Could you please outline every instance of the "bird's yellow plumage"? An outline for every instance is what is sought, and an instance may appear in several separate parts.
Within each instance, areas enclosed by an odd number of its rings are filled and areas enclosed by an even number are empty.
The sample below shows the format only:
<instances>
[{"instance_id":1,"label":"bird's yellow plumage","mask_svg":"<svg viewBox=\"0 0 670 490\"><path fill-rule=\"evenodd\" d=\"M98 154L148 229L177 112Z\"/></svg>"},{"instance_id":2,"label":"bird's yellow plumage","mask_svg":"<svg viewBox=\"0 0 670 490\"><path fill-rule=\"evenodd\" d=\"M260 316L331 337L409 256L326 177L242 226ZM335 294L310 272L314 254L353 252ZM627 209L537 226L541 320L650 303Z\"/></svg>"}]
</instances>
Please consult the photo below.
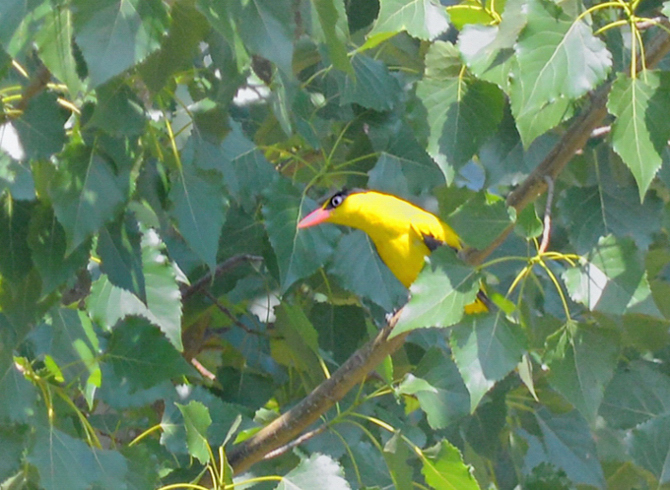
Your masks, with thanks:
<instances>
[{"instance_id":1,"label":"bird's yellow plumage","mask_svg":"<svg viewBox=\"0 0 670 490\"><path fill-rule=\"evenodd\" d=\"M367 233L374 243L381 258L395 276L407 287L413 283L423 266L425 256L430 254L433 245L444 244L460 250L462 245L457 235L449 226L434 215L410 203L395 196L374 191L358 190L344 191L335 194L326 201L323 206L307 216L298 224L299 228L305 228L324 222L348 226L359 229ZM465 307L466 313L475 313L489 310L480 297L474 303Z\"/></svg>"}]
</instances>

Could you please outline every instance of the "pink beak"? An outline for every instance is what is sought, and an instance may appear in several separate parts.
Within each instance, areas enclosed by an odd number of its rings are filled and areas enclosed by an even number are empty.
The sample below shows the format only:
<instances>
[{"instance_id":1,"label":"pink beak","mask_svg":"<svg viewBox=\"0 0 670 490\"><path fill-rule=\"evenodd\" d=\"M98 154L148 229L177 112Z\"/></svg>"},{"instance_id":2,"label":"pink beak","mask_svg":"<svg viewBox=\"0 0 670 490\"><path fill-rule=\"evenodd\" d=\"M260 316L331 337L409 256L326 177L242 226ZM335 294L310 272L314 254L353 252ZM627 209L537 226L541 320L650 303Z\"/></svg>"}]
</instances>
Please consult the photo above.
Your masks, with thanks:
<instances>
[{"instance_id":1,"label":"pink beak","mask_svg":"<svg viewBox=\"0 0 670 490\"><path fill-rule=\"evenodd\" d=\"M318 208L309 214L300 221L297 226L299 229L311 227L319 224L328 220L331 212L322 208Z\"/></svg>"}]
</instances>

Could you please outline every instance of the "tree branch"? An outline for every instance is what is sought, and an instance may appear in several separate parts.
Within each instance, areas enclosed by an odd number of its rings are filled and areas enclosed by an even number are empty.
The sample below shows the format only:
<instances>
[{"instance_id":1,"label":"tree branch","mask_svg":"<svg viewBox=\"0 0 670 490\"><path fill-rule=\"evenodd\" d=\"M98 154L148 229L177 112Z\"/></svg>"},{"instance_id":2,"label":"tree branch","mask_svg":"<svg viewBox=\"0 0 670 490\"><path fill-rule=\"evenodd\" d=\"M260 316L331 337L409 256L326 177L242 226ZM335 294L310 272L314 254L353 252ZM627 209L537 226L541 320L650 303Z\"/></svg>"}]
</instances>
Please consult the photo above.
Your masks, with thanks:
<instances>
[{"instance_id":1,"label":"tree branch","mask_svg":"<svg viewBox=\"0 0 670 490\"><path fill-rule=\"evenodd\" d=\"M353 387L364 380L369 371L373 369L388 355L396 351L404 342L406 333L388 340L389 335L399 318L399 311L380 332L375 339L354 353L333 375L330 379L326 380L295 406L249 439L231 449L229 453L229 461L237 475L259 461L268 453L286 444L306 429L339 400ZM520 211L544 192L547 187L546 176L554 181L576 152L582 148L607 114L606 103L611 85L609 81L591 94L589 103L580 115L575 118L562 138L524 182L510 194L507 200L508 205ZM654 67L670 50L670 36L661 32L646 47L646 67ZM465 255L468 262L478 264L504 241L514 226L510 226L485 250L468 250Z\"/></svg>"}]
</instances>

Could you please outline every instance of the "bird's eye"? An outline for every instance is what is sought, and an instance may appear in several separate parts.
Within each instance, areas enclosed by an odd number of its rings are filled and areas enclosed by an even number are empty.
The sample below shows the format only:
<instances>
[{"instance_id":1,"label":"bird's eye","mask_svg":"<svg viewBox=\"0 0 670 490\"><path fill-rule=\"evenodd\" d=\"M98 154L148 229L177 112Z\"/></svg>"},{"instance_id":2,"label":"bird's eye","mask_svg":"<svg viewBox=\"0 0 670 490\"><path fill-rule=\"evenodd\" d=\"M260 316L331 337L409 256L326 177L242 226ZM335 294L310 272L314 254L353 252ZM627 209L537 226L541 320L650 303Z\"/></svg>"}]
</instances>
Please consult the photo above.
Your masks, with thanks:
<instances>
[{"instance_id":1,"label":"bird's eye","mask_svg":"<svg viewBox=\"0 0 670 490\"><path fill-rule=\"evenodd\" d=\"M331 198L331 199L330 203L332 207L336 207L340 205L343 201L343 197L339 194L336 195Z\"/></svg>"}]
</instances>

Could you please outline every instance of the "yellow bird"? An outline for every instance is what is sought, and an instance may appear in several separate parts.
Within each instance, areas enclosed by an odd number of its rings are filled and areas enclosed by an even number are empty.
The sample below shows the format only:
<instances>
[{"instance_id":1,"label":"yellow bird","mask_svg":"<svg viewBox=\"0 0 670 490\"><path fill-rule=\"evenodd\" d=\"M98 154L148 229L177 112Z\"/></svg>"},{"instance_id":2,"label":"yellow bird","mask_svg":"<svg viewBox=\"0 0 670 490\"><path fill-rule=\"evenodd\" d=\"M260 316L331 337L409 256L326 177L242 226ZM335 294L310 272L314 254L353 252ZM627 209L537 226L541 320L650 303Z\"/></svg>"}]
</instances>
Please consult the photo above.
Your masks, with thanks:
<instances>
[{"instance_id":1,"label":"yellow bird","mask_svg":"<svg viewBox=\"0 0 670 490\"><path fill-rule=\"evenodd\" d=\"M425 257L438 247L445 244L458 250L463 247L458 236L451 227L432 214L396 196L375 191L358 189L349 190L343 189L326 200L322 207L315 210L302 219L298 224L298 228L307 228L324 222L348 226L362 230L370 236L382 260L403 285L410 287L423 267ZM465 307L465 312L470 314L488 311L487 303L490 301L481 290L475 302Z\"/></svg>"}]
</instances>

